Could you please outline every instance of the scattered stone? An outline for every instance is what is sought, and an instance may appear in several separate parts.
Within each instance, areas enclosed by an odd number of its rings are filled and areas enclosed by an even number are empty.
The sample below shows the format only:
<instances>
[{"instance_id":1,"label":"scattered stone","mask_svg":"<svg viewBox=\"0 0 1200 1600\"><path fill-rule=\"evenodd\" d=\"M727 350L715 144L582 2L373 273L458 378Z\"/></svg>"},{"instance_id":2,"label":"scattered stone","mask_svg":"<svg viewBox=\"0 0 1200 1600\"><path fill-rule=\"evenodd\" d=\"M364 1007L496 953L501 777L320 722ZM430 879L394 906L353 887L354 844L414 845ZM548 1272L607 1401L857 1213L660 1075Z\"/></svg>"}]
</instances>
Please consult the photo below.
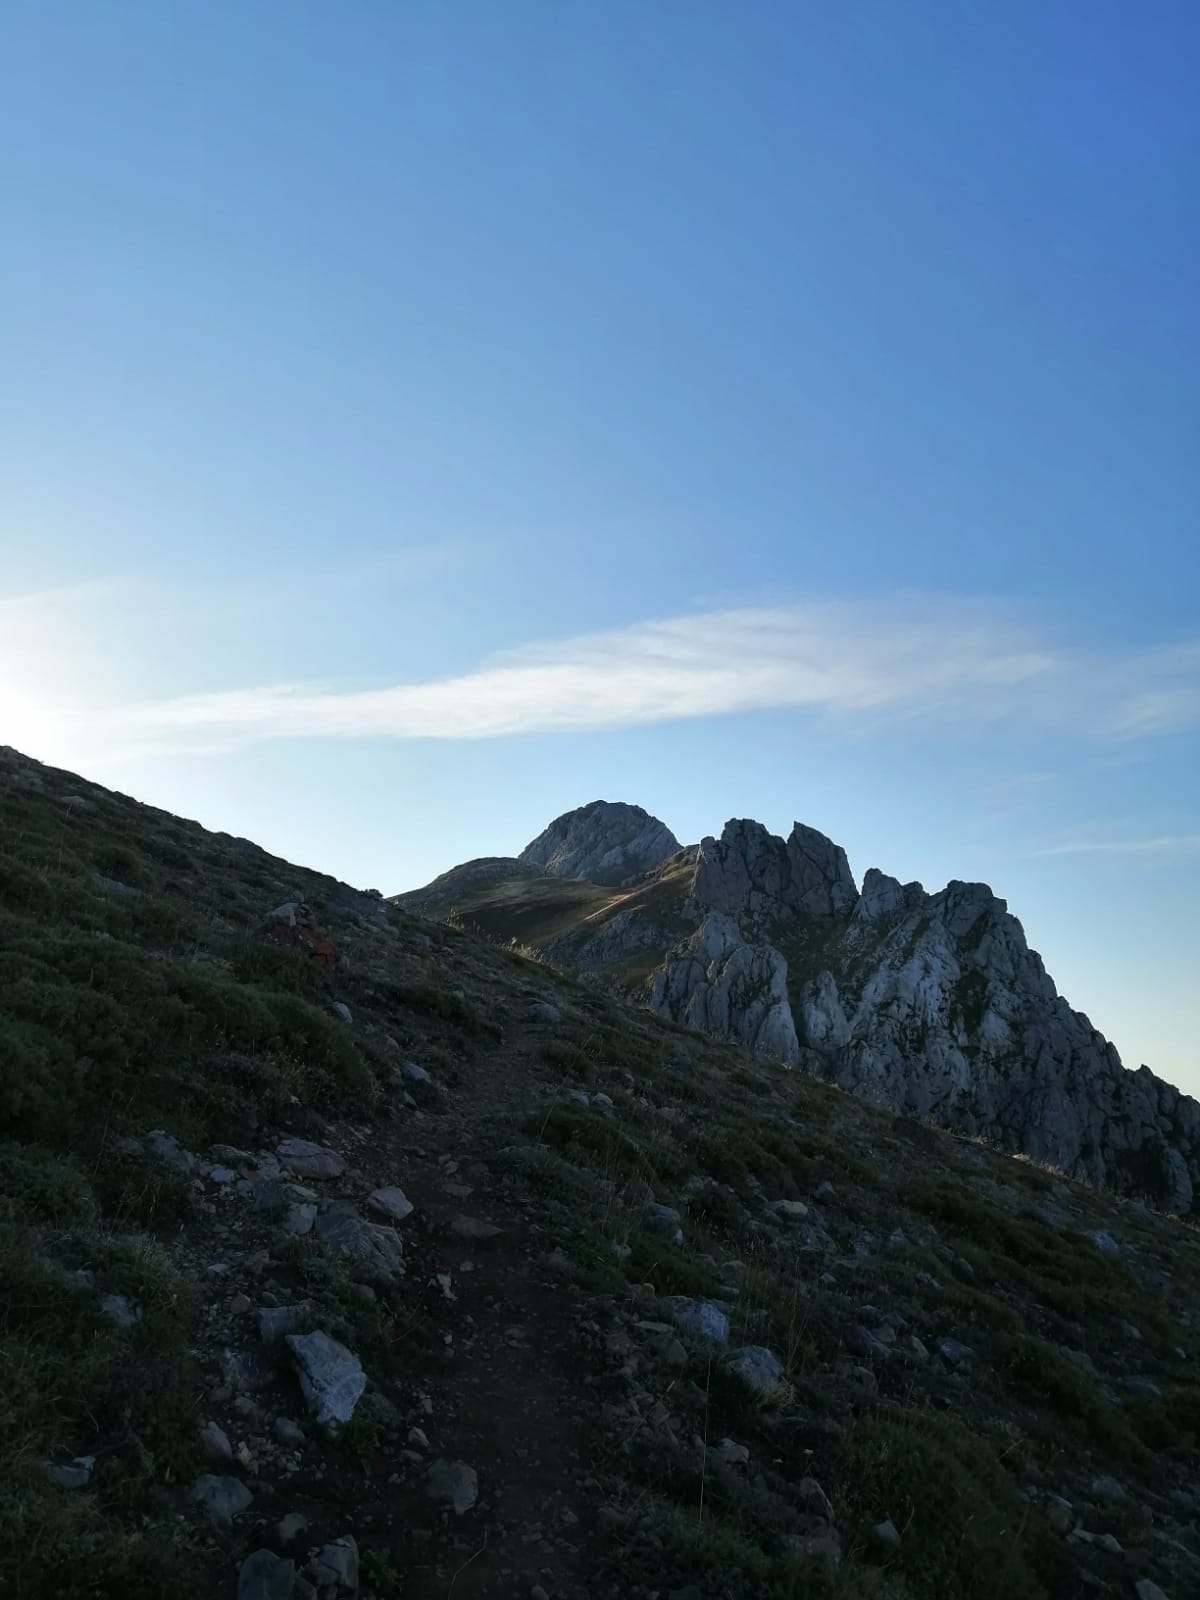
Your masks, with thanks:
<instances>
[{"instance_id":1,"label":"scattered stone","mask_svg":"<svg viewBox=\"0 0 1200 1600\"><path fill-rule=\"evenodd\" d=\"M240 1480L232 1477L206 1474L196 1478L193 1484L191 1494L192 1499L202 1504L213 1522L218 1526L229 1527L233 1517L245 1510L253 1503L253 1496Z\"/></svg>"},{"instance_id":2,"label":"scattered stone","mask_svg":"<svg viewBox=\"0 0 1200 1600\"><path fill-rule=\"evenodd\" d=\"M366 1376L356 1355L324 1332L315 1331L306 1335L288 1334L285 1339L296 1360L302 1390L316 1422L323 1426L339 1426L349 1421L366 1385Z\"/></svg>"},{"instance_id":3,"label":"scattered stone","mask_svg":"<svg viewBox=\"0 0 1200 1600\"><path fill-rule=\"evenodd\" d=\"M47 1478L58 1487L67 1490L76 1490L88 1486L95 1463L95 1456L88 1455L75 1458L72 1462L59 1464L48 1462L43 1462L43 1470Z\"/></svg>"},{"instance_id":4,"label":"scattered stone","mask_svg":"<svg viewBox=\"0 0 1200 1600\"><path fill-rule=\"evenodd\" d=\"M1125 1488L1119 1481L1107 1474L1093 1479L1091 1486L1091 1493L1094 1498L1112 1504L1124 1503L1128 1498Z\"/></svg>"},{"instance_id":5,"label":"scattered stone","mask_svg":"<svg viewBox=\"0 0 1200 1600\"><path fill-rule=\"evenodd\" d=\"M729 1360L729 1369L750 1388L765 1396L775 1395L783 1382L784 1372L782 1365L770 1350L761 1346L749 1345L740 1348L732 1354Z\"/></svg>"},{"instance_id":6,"label":"scattered stone","mask_svg":"<svg viewBox=\"0 0 1200 1600\"><path fill-rule=\"evenodd\" d=\"M272 1429L274 1436L278 1442L290 1448L297 1449L302 1447L306 1442L306 1436L302 1428L291 1418L281 1415L274 1418Z\"/></svg>"},{"instance_id":7,"label":"scattered stone","mask_svg":"<svg viewBox=\"0 0 1200 1600\"><path fill-rule=\"evenodd\" d=\"M254 1192L255 1210L279 1211L283 1231L295 1236L304 1236L312 1230L317 1214L317 1196L315 1192L301 1185L270 1179L258 1185Z\"/></svg>"},{"instance_id":8,"label":"scattered stone","mask_svg":"<svg viewBox=\"0 0 1200 1600\"><path fill-rule=\"evenodd\" d=\"M421 1428L414 1426L408 1430L407 1439L409 1444L423 1450L429 1449L430 1445L428 1437Z\"/></svg>"},{"instance_id":9,"label":"scattered stone","mask_svg":"<svg viewBox=\"0 0 1200 1600\"><path fill-rule=\"evenodd\" d=\"M390 1279L404 1274L403 1246L393 1227L369 1222L362 1218L352 1203L342 1200L329 1202L320 1209L314 1224L315 1235L324 1245Z\"/></svg>"},{"instance_id":10,"label":"scattered stone","mask_svg":"<svg viewBox=\"0 0 1200 1600\"><path fill-rule=\"evenodd\" d=\"M282 1559L269 1550L261 1549L256 1551L241 1564L238 1575L237 1600L291 1600L295 1592L295 1570L293 1561Z\"/></svg>"},{"instance_id":11,"label":"scattered stone","mask_svg":"<svg viewBox=\"0 0 1200 1600\"><path fill-rule=\"evenodd\" d=\"M1143 1400L1155 1400L1161 1398L1162 1392L1160 1386L1144 1376L1128 1376L1123 1381L1123 1386L1126 1392L1136 1399Z\"/></svg>"},{"instance_id":12,"label":"scattered stone","mask_svg":"<svg viewBox=\"0 0 1200 1600\"><path fill-rule=\"evenodd\" d=\"M503 1231L492 1223L469 1216L460 1214L453 1219L450 1225L450 1231L457 1237L474 1241L486 1241L496 1237Z\"/></svg>"},{"instance_id":13,"label":"scattered stone","mask_svg":"<svg viewBox=\"0 0 1200 1600\"><path fill-rule=\"evenodd\" d=\"M92 872L92 879L94 886L103 893L109 894L115 898L124 898L128 899L137 897L139 892L136 888L119 880L102 874L98 872Z\"/></svg>"},{"instance_id":14,"label":"scattered stone","mask_svg":"<svg viewBox=\"0 0 1200 1600\"><path fill-rule=\"evenodd\" d=\"M823 1180L813 1192L813 1200L819 1203L826 1203L834 1198L835 1192L833 1184L828 1180Z\"/></svg>"},{"instance_id":15,"label":"scattered stone","mask_svg":"<svg viewBox=\"0 0 1200 1600\"><path fill-rule=\"evenodd\" d=\"M1142 1578L1135 1584L1135 1593L1138 1600L1168 1600L1168 1597L1160 1587L1150 1579Z\"/></svg>"},{"instance_id":16,"label":"scattered stone","mask_svg":"<svg viewBox=\"0 0 1200 1600\"><path fill-rule=\"evenodd\" d=\"M682 1244L683 1234L681 1225L682 1219L680 1213L672 1207L661 1203L651 1203L647 1208L647 1224L651 1232L667 1237L675 1244Z\"/></svg>"},{"instance_id":17,"label":"scattered stone","mask_svg":"<svg viewBox=\"0 0 1200 1600\"><path fill-rule=\"evenodd\" d=\"M327 1180L340 1177L345 1172L345 1161L336 1151L302 1138L286 1138L277 1145L276 1154L282 1164L302 1177Z\"/></svg>"},{"instance_id":18,"label":"scattered stone","mask_svg":"<svg viewBox=\"0 0 1200 1600\"><path fill-rule=\"evenodd\" d=\"M163 1161L179 1170L190 1174L197 1166L196 1157L184 1149L176 1138L162 1129L156 1129L145 1135L145 1145L149 1151Z\"/></svg>"},{"instance_id":19,"label":"scattered stone","mask_svg":"<svg viewBox=\"0 0 1200 1600\"><path fill-rule=\"evenodd\" d=\"M1112 1256L1120 1256L1120 1246L1114 1238L1108 1232L1101 1230L1092 1230L1084 1232L1083 1237L1089 1240L1101 1253Z\"/></svg>"},{"instance_id":20,"label":"scattered stone","mask_svg":"<svg viewBox=\"0 0 1200 1600\"><path fill-rule=\"evenodd\" d=\"M89 1269L66 1269L53 1262L47 1262L48 1266L57 1273L64 1287L76 1293L91 1293L94 1288L95 1274Z\"/></svg>"},{"instance_id":21,"label":"scattered stone","mask_svg":"<svg viewBox=\"0 0 1200 1600\"><path fill-rule=\"evenodd\" d=\"M863 1359L886 1357L888 1353L887 1346L868 1329L860 1325L851 1325L845 1331L843 1337L846 1348L851 1355Z\"/></svg>"},{"instance_id":22,"label":"scattered stone","mask_svg":"<svg viewBox=\"0 0 1200 1600\"><path fill-rule=\"evenodd\" d=\"M352 1536L344 1535L335 1541L325 1546L309 1566L308 1573L320 1589L333 1585L341 1589L353 1593L357 1592L359 1579L359 1555L356 1542Z\"/></svg>"},{"instance_id":23,"label":"scattered stone","mask_svg":"<svg viewBox=\"0 0 1200 1600\"><path fill-rule=\"evenodd\" d=\"M353 1021L351 1010L344 1002L339 1001L335 1001L330 1004L330 1009L332 1013L347 1025L351 1025Z\"/></svg>"},{"instance_id":24,"label":"scattered stone","mask_svg":"<svg viewBox=\"0 0 1200 1600\"><path fill-rule=\"evenodd\" d=\"M373 1210L396 1221L401 1221L410 1216L415 1208L399 1187L384 1187L373 1190L368 1199L368 1206Z\"/></svg>"},{"instance_id":25,"label":"scattered stone","mask_svg":"<svg viewBox=\"0 0 1200 1600\"><path fill-rule=\"evenodd\" d=\"M958 1369L970 1365L974 1357L974 1352L972 1348L952 1338L944 1337L937 1340L936 1349L938 1355L953 1368Z\"/></svg>"},{"instance_id":26,"label":"scattered stone","mask_svg":"<svg viewBox=\"0 0 1200 1600\"><path fill-rule=\"evenodd\" d=\"M240 1293L232 1298L229 1304L229 1311L232 1316L243 1316L252 1309L252 1303L247 1295Z\"/></svg>"},{"instance_id":27,"label":"scattered stone","mask_svg":"<svg viewBox=\"0 0 1200 1600\"><path fill-rule=\"evenodd\" d=\"M431 1499L450 1506L459 1516L471 1509L476 1503L478 1495L478 1479L474 1469L462 1461L437 1460L429 1469L427 1475L427 1491Z\"/></svg>"},{"instance_id":28,"label":"scattered stone","mask_svg":"<svg viewBox=\"0 0 1200 1600\"><path fill-rule=\"evenodd\" d=\"M428 1085L432 1083L431 1074L423 1067L413 1061L405 1061L399 1069L402 1078L417 1084Z\"/></svg>"},{"instance_id":29,"label":"scattered stone","mask_svg":"<svg viewBox=\"0 0 1200 1600\"><path fill-rule=\"evenodd\" d=\"M831 1525L835 1522L834 1508L817 1480L806 1476L798 1483L796 1491L798 1500L807 1512Z\"/></svg>"},{"instance_id":30,"label":"scattered stone","mask_svg":"<svg viewBox=\"0 0 1200 1600\"><path fill-rule=\"evenodd\" d=\"M687 1350L679 1340L669 1333L655 1335L651 1344L660 1359L668 1366L680 1369L686 1367L688 1360Z\"/></svg>"},{"instance_id":31,"label":"scattered stone","mask_svg":"<svg viewBox=\"0 0 1200 1600\"><path fill-rule=\"evenodd\" d=\"M208 1421L201 1425L198 1431L201 1444L208 1456L215 1460L229 1461L233 1459L233 1450L227 1434L216 1422Z\"/></svg>"},{"instance_id":32,"label":"scattered stone","mask_svg":"<svg viewBox=\"0 0 1200 1600\"><path fill-rule=\"evenodd\" d=\"M1069 1347L1061 1347L1061 1353L1068 1362L1089 1376L1095 1378L1097 1374L1094 1362L1087 1352Z\"/></svg>"},{"instance_id":33,"label":"scattered stone","mask_svg":"<svg viewBox=\"0 0 1200 1600\"><path fill-rule=\"evenodd\" d=\"M235 1146L224 1144L216 1144L209 1147L209 1156L214 1163L238 1168L253 1164L253 1157L251 1153Z\"/></svg>"},{"instance_id":34,"label":"scattered stone","mask_svg":"<svg viewBox=\"0 0 1200 1600\"><path fill-rule=\"evenodd\" d=\"M257 1186L254 1190L254 1208L259 1211L268 1211L283 1208L291 1204L301 1204L312 1203L315 1212L315 1203L318 1198L317 1192L302 1185L275 1179L268 1179Z\"/></svg>"},{"instance_id":35,"label":"scattered stone","mask_svg":"<svg viewBox=\"0 0 1200 1600\"><path fill-rule=\"evenodd\" d=\"M1059 1496L1051 1495L1046 1504L1046 1518L1051 1528L1062 1536L1068 1533L1075 1523L1074 1509L1070 1502Z\"/></svg>"},{"instance_id":36,"label":"scattered stone","mask_svg":"<svg viewBox=\"0 0 1200 1600\"><path fill-rule=\"evenodd\" d=\"M889 1519L874 1525L872 1531L878 1542L887 1547L892 1548L898 1547L901 1541L900 1535L893 1522Z\"/></svg>"},{"instance_id":37,"label":"scattered stone","mask_svg":"<svg viewBox=\"0 0 1200 1600\"><path fill-rule=\"evenodd\" d=\"M311 1302L306 1301L294 1306L277 1306L260 1308L258 1315L259 1333L264 1344L273 1345L286 1334L296 1332L313 1319L313 1308Z\"/></svg>"},{"instance_id":38,"label":"scattered stone","mask_svg":"<svg viewBox=\"0 0 1200 1600\"><path fill-rule=\"evenodd\" d=\"M808 1208L802 1201L791 1199L781 1199L772 1202L771 1209L779 1215L793 1219L800 1219L808 1215Z\"/></svg>"},{"instance_id":39,"label":"scattered stone","mask_svg":"<svg viewBox=\"0 0 1200 1600\"><path fill-rule=\"evenodd\" d=\"M552 1003L543 1001L535 1001L528 1006L525 1014L528 1021L538 1023L555 1024L561 1021L562 1015L560 1008Z\"/></svg>"},{"instance_id":40,"label":"scattered stone","mask_svg":"<svg viewBox=\"0 0 1200 1600\"><path fill-rule=\"evenodd\" d=\"M286 1544L290 1543L309 1526L309 1521L304 1515L298 1512L289 1512L276 1525L276 1533L280 1543Z\"/></svg>"},{"instance_id":41,"label":"scattered stone","mask_svg":"<svg viewBox=\"0 0 1200 1600\"><path fill-rule=\"evenodd\" d=\"M678 1325L702 1338L721 1344L727 1343L729 1330L728 1316L723 1308L714 1301L706 1299L676 1299L670 1306L670 1315Z\"/></svg>"},{"instance_id":42,"label":"scattered stone","mask_svg":"<svg viewBox=\"0 0 1200 1600\"><path fill-rule=\"evenodd\" d=\"M235 1393L252 1393L261 1390L269 1383L271 1374L262 1356L256 1352L226 1348L220 1354L219 1361L222 1378L227 1388Z\"/></svg>"},{"instance_id":43,"label":"scattered stone","mask_svg":"<svg viewBox=\"0 0 1200 1600\"><path fill-rule=\"evenodd\" d=\"M316 1223L317 1208L315 1202L293 1202L287 1206L282 1219L283 1230L289 1234L299 1237L309 1234Z\"/></svg>"},{"instance_id":44,"label":"scattered stone","mask_svg":"<svg viewBox=\"0 0 1200 1600\"><path fill-rule=\"evenodd\" d=\"M718 1452L722 1459L731 1465L738 1466L748 1465L750 1457L750 1450L746 1445L738 1443L729 1438L723 1438L720 1444Z\"/></svg>"},{"instance_id":45,"label":"scattered stone","mask_svg":"<svg viewBox=\"0 0 1200 1600\"><path fill-rule=\"evenodd\" d=\"M120 1294L109 1294L102 1297L99 1303L101 1311L120 1327L127 1329L136 1325L142 1318L141 1308L127 1296Z\"/></svg>"}]
</instances>

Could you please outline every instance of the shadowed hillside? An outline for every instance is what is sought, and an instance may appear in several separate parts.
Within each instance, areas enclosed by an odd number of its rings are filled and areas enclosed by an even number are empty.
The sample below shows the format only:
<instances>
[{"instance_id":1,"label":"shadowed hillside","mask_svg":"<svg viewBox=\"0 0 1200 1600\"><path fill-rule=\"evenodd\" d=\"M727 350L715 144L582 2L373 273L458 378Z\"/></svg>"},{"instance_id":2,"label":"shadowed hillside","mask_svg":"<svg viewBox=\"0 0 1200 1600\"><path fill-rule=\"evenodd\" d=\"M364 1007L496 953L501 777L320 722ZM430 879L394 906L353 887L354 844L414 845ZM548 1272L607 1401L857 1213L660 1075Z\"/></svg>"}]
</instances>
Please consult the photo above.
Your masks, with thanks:
<instances>
[{"instance_id":1,"label":"shadowed hillside","mask_svg":"<svg viewBox=\"0 0 1200 1600\"><path fill-rule=\"evenodd\" d=\"M487 862L405 909L5 750L0 772L0 1588L17 1597L476 1597L915 1600L1187 1597L1200 1591L1197 1472L1200 1467L1200 1242L1185 1224L891 1110L619 999L605 987L484 935L551 943L566 924L595 941L646 914L674 927L697 863L686 851L637 881L603 887ZM512 891L524 923L486 917ZM454 911L486 932L427 918Z\"/></svg>"}]
</instances>

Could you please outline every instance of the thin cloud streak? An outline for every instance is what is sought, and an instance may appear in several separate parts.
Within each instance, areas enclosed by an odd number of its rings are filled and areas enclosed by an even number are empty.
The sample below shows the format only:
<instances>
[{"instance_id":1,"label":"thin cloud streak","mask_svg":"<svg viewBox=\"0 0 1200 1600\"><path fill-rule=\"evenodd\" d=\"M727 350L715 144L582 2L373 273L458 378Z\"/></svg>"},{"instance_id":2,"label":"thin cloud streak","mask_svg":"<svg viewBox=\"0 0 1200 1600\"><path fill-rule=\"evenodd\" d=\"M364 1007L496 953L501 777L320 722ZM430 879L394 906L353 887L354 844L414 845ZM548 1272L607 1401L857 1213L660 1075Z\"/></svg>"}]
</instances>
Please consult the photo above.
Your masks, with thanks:
<instances>
[{"instance_id":1,"label":"thin cloud streak","mask_svg":"<svg viewBox=\"0 0 1200 1600\"><path fill-rule=\"evenodd\" d=\"M1034 857L1052 857L1079 854L1097 854L1147 856L1165 856L1200 852L1200 833L1177 835L1163 835L1134 839L1100 840L1087 840L1043 848L1029 853Z\"/></svg>"},{"instance_id":2,"label":"thin cloud streak","mask_svg":"<svg viewBox=\"0 0 1200 1600\"><path fill-rule=\"evenodd\" d=\"M1180 730L1200 722L1200 646L1120 654L1062 649L1003 612L975 602L903 598L884 605L829 601L712 611L652 621L512 651L452 677L354 689L335 683L283 683L67 712L59 705L23 706L18 722L36 718L57 747L102 751L108 763L167 746L226 750L276 738L478 739L620 728L766 709L801 708L849 734L919 718L955 729L1012 717L1036 729L1113 743Z\"/></svg>"},{"instance_id":3,"label":"thin cloud streak","mask_svg":"<svg viewBox=\"0 0 1200 1600\"><path fill-rule=\"evenodd\" d=\"M995 715L993 702L1053 670L1054 657L1018 631L988 618L881 611L841 604L719 612L647 623L509 653L471 672L430 682L345 692L329 685L276 685L128 707L119 718L129 732L218 728L253 738L326 736L469 739L618 727L768 708L797 707L848 715L939 710L948 714Z\"/></svg>"}]
</instances>

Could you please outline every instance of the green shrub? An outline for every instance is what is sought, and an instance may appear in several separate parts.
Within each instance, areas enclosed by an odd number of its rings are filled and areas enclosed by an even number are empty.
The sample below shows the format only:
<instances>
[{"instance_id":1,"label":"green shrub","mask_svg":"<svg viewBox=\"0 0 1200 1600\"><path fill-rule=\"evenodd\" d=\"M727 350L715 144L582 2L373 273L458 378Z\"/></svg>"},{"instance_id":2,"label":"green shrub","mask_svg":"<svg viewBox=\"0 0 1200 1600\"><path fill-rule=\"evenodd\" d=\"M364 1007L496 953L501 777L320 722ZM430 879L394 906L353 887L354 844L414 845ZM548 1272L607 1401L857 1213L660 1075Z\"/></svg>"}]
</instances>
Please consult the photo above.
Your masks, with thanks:
<instances>
[{"instance_id":1,"label":"green shrub","mask_svg":"<svg viewBox=\"0 0 1200 1600\"><path fill-rule=\"evenodd\" d=\"M955 1418L918 1413L861 1418L846 1431L840 1443L842 1499L860 1520L859 1537L868 1546L870 1525L888 1518L901 1533L901 1543L888 1560L906 1575L924 1600L1047 1600L1055 1593L1061 1561L1051 1536L1016 1495L1013 1484L991 1447Z\"/></svg>"},{"instance_id":2,"label":"green shrub","mask_svg":"<svg viewBox=\"0 0 1200 1600\"><path fill-rule=\"evenodd\" d=\"M1130 1421L1139 1437L1152 1449L1184 1454L1200 1451L1200 1384L1181 1384L1166 1390L1160 1398L1142 1403L1130 1409Z\"/></svg>"},{"instance_id":3,"label":"green shrub","mask_svg":"<svg viewBox=\"0 0 1200 1600\"><path fill-rule=\"evenodd\" d=\"M1131 1463L1142 1461L1145 1453L1125 1419L1108 1405L1094 1380L1067 1359L1056 1346L1043 1339L1023 1335L1018 1337L1002 1336L994 1345L994 1357L998 1369L1041 1404L1080 1424L1100 1446L1116 1457L1124 1458Z\"/></svg>"},{"instance_id":4,"label":"green shrub","mask_svg":"<svg viewBox=\"0 0 1200 1600\"><path fill-rule=\"evenodd\" d=\"M0 1197L29 1218L54 1222L77 1222L91 1219L97 1208L89 1182L72 1163L58 1159L49 1151L36 1146L7 1143L0 1146Z\"/></svg>"}]
</instances>

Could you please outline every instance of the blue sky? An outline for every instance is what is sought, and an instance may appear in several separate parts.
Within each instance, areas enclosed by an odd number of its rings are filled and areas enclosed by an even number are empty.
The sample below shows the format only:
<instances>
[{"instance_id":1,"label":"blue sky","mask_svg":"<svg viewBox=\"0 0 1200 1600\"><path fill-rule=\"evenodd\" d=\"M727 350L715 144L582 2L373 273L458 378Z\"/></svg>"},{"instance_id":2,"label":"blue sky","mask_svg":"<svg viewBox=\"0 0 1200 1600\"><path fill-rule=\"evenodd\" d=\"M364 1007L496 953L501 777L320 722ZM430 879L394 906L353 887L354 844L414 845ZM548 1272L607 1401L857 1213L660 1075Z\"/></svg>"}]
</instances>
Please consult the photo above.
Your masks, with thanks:
<instances>
[{"instance_id":1,"label":"blue sky","mask_svg":"<svg viewBox=\"0 0 1200 1600\"><path fill-rule=\"evenodd\" d=\"M555 813L598 796L641 801L688 840L749 814L782 831L799 817L845 843L858 876L871 864L937 888L950 877L982 878L1008 899L1062 989L1123 1051L1200 1093L1195 985L1200 864L1200 206L1200 11L1190 3L703 3L376 3L15 4L0 19L0 177L5 225L0 274L0 740L352 880L393 892L470 855L515 852Z\"/></svg>"}]
</instances>

